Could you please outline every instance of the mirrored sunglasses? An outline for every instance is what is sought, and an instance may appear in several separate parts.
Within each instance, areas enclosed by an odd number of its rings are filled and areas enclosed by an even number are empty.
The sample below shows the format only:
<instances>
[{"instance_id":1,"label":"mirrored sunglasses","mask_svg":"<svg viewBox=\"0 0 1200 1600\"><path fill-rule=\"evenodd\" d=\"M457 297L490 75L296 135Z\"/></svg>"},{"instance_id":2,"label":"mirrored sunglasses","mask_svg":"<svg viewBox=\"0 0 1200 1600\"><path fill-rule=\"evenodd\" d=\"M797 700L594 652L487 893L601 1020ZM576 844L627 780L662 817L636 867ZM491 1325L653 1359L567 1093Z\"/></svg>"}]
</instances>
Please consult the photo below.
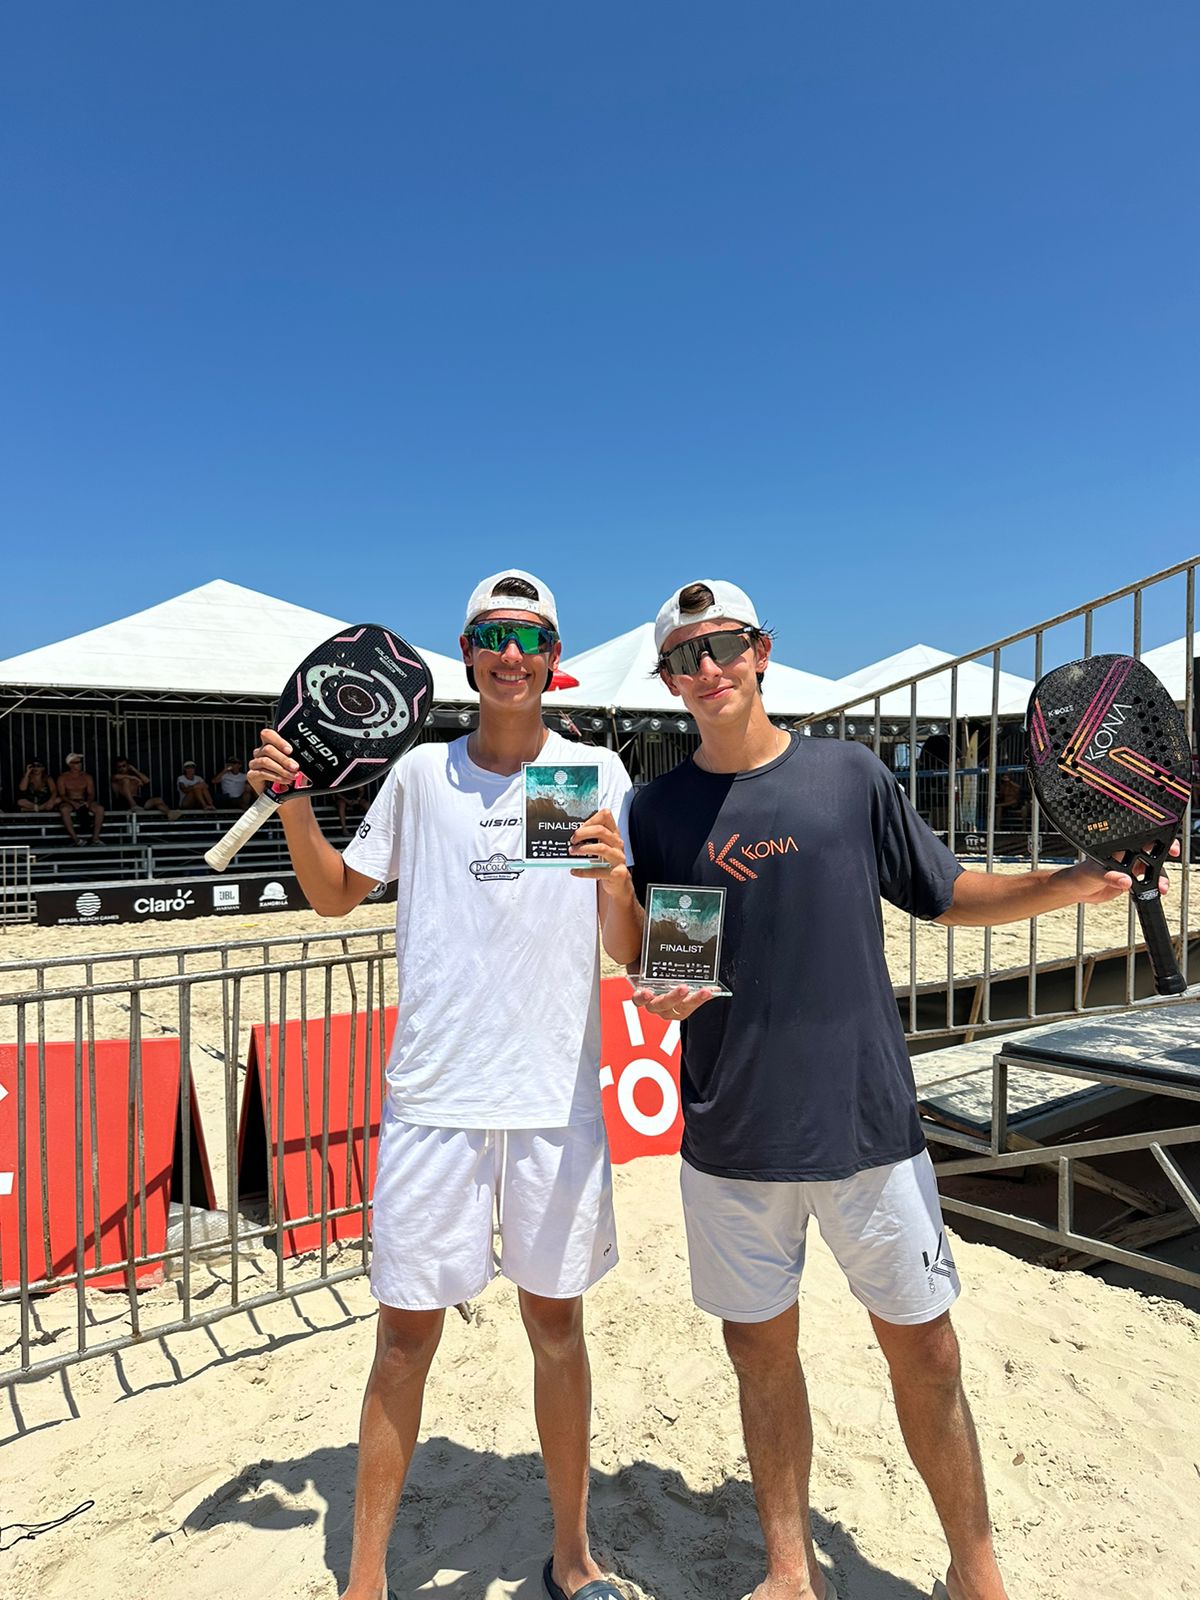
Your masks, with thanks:
<instances>
[{"instance_id":1,"label":"mirrored sunglasses","mask_svg":"<svg viewBox=\"0 0 1200 1600\"><path fill-rule=\"evenodd\" d=\"M659 670L674 676L691 676L698 672L701 660L707 655L719 666L727 665L751 647L753 640L750 633L741 630L715 632L696 637L665 652L659 658Z\"/></svg>"},{"instance_id":2,"label":"mirrored sunglasses","mask_svg":"<svg viewBox=\"0 0 1200 1600\"><path fill-rule=\"evenodd\" d=\"M501 620L476 623L465 628L465 636L473 646L497 653L502 652L510 640L514 640L523 655L549 652L558 639L557 633L550 628L534 624Z\"/></svg>"}]
</instances>

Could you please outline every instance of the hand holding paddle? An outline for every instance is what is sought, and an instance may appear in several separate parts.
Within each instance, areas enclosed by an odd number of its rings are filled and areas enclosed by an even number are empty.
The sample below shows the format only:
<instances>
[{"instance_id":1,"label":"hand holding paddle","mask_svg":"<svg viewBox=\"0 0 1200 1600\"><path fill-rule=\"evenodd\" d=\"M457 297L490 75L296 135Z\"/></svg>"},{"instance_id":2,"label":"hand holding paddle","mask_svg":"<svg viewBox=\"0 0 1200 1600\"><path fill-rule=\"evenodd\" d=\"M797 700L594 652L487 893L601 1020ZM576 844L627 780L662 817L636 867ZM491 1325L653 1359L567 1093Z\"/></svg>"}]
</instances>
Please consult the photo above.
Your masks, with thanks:
<instances>
[{"instance_id":1,"label":"hand holding paddle","mask_svg":"<svg viewBox=\"0 0 1200 1600\"><path fill-rule=\"evenodd\" d=\"M283 802L299 793L344 792L381 776L415 742L430 712L433 685L430 671L413 647L397 634L376 624L351 625L310 653L290 677L280 697L274 737L257 750L250 772L272 784L205 856L206 863L219 872ZM272 745L279 754L266 754Z\"/></svg>"}]
</instances>

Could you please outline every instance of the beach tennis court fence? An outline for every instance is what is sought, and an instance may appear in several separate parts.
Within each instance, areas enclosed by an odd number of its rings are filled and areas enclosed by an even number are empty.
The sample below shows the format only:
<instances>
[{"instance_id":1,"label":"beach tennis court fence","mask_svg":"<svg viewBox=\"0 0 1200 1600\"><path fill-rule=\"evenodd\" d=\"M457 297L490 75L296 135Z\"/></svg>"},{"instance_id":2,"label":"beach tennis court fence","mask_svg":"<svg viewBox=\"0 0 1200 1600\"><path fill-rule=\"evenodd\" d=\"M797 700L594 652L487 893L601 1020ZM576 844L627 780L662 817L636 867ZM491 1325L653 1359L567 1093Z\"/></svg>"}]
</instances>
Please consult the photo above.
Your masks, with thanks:
<instances>
[{"instance_id":1,"label":"beach tennis court fence","mask_svg":"<svg viewBox=\"0 0 1200 1600\"><path fill-rule=\"evenodd\" d=\"M395 979L394 930L379 928L0 964L0 1295L0 1381L40 1374L359 1276L368 1264L369 1193Z\"/></svg>"}]
</instances>

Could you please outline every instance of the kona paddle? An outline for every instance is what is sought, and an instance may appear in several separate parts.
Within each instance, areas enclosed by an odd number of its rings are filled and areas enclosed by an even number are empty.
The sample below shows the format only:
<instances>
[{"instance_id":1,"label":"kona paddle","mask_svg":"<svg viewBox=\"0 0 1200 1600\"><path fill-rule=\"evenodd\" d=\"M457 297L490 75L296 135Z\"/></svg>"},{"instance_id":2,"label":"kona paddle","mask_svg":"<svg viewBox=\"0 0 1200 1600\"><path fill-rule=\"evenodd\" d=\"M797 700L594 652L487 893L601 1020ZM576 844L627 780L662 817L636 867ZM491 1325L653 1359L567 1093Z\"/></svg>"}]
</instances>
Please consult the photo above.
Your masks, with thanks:
<instances>
[{"instance_id":1,"label":"kona paddle","mask_svg":"<svg viewBox=\"0 0 1200 1600\"><path fill-rule=\"evenodd\" d=\"M1129 656L1102 655L1068 663L1044 675L1034 687L1027 712L1028 768L1039 803L1060 833L1079 850L1107 867L1115 864L1133 877L1132 893L1160 995L1184 992L1158 889L1160 870L1179 831L1191 790L1192 759L1186 725L1167 690L1141 662ZM1144 875L1133 876L1140 863Z\"/></svg>"},{"instance_id":2,"label":"kona paddle","mask_svg":"<svg viewBox=\"0 0 1200 1600\"><path fill-rule=\"evenodd\" d=\"M433 690L431 672L413 647L392 630L373 624L351 625L315 649L292 674L280 697L275 729L288 738L299 770L292 788L273 784L271 792L264 792L204 858L214 870L220 871L283 802L299 793L342 792L365 784L383 774L415 741L429 714Z\"/></svg>"}]
</instances>

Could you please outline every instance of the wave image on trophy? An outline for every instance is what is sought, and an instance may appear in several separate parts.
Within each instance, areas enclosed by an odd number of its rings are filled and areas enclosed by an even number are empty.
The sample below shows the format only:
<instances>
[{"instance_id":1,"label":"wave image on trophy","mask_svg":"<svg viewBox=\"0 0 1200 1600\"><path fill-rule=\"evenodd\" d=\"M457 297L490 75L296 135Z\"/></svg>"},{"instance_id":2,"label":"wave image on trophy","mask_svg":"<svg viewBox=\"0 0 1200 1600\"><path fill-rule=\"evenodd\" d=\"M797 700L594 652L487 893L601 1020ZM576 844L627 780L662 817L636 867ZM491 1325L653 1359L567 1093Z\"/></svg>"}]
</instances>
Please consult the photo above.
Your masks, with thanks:
<instances>
[{"instance_id":1,"label":"wave image on trophy","mask_svg":"<svg viewBox=\"0 0 1200 1600\"><path fill-rule=\"evenodd\" d=\"M718 983L721 936L725 890L718 888L655 886L648 888L645 943L643 952L642 975L646 981L664 983L676 982L700 986Z\"/></svg>"},{"instance_id":2,"label":"wave image on trophy","mask_svg":"<svg viewBox=\"0 0 1200 1600\"><path fill-rule=\"evenodd\" d=\"M576 828L599 809L599 766L594 763L563 763L549 765L524 764L524 855L530 861L557 859L568 860L578 865L581 858L569 856L569 846Z\"/></svg>"}]
</instances>

